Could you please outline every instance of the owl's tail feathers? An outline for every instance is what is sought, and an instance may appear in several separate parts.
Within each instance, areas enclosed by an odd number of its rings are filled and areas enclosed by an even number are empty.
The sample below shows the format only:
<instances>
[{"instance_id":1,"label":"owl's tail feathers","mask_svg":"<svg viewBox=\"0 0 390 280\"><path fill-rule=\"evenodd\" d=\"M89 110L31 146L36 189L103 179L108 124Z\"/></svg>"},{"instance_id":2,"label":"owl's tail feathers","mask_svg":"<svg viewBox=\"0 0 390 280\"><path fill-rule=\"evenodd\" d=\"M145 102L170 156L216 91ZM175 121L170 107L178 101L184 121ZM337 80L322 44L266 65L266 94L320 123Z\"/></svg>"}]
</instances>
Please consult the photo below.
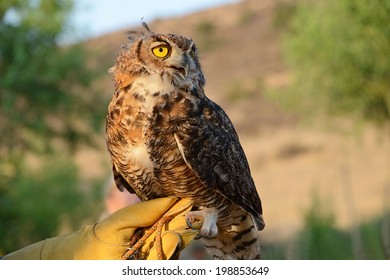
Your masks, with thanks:
<instances>
[{"instance_id":1,"label":"owl's tail feathers","mask_svg":"<svg viewBox=\"0 0 390 280\"><path fill-rule=\"evenodd\" d=\"M220 228L217 236L213 238L202 238L202 241L208 253L215 259L260 259L261 253L258 231L252 217L249 214L245 213L242 217L240 222L225 229Z\"/></svg>"}]
</instances>

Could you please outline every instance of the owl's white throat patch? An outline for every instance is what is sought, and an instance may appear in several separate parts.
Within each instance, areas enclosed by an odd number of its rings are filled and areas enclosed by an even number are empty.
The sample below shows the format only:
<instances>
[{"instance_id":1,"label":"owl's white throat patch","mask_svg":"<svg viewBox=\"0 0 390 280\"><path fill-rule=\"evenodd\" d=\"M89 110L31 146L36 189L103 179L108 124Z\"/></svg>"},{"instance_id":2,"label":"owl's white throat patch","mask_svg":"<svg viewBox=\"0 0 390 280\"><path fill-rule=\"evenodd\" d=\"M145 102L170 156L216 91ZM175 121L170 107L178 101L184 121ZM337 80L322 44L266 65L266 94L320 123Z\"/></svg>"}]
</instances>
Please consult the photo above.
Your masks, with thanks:
<instances>
[{"instance_id":1,"label":"owl's white throat patch","mask_svg":"<svg viewBox=\"0 0 390 280\"><path fill-rule=\"evenodd\" d=\"M142 93L147 93L153 95L153 93L159 92L163 94L163 93L167 93L171 92L175 90L175 88L170 77L166 74L161 75L158 73L154 73L156 74L146 75L142 76L136 79L133 85L134 91Z\"/></svg>"},{"instance_id":2,"label":"owl's white throat patch","mask_svg":"<svg viewBox=\"0 0 390 280\"><path fill-rule=\"evenodd\" d=\"M161 75L157 73L156 74L146 75L138 78L134 81L132 89L136 93L144 98L143 104L142 105L146 113L151 113L154 107L157 103L160 97L165 94L175 91L175 87L172 83L170 79L167 75Z\"/></svg>"}]
</instances>

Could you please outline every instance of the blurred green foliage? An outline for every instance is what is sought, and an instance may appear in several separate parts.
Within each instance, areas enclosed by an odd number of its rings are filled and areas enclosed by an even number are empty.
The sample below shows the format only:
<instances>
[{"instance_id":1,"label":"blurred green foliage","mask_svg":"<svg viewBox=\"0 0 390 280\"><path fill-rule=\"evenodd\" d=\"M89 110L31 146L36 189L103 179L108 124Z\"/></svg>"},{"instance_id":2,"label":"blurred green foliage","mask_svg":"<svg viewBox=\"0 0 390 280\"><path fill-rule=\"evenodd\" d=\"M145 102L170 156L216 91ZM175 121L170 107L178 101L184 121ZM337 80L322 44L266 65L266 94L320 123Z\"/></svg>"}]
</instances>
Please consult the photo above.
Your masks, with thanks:
<instances>
[{"instance_id":1,"label":"blurred green foliage","mask_svg":"<svg viewBox=\"0 0 390 280\"><path fill-rule=\"evenodd\" d=\"M201 22L195 26L197 33L204 36L209 36L213 35L214 31L215 31L215 27L213 23L209 21L203 21Z\"/></svg>"},{"instance_id":2,"label":"blurred green foliage","mask_svg":"<svg viewBox=\"0 0 390 280\"><path fill-rule=\"evenodd\" d=\"M197 35L196 42L197 40L197 45L200 50L201 51L205 52L215 50L222 43L222 39L218 36L216 30L217 28L214 22L206 20L204 20L195 25L195 34Z\"/></svg>"},{"instance_id":3,"label":"blurred green foliage","mask_svg":"<svg viewBox=\"0 0 390 280\"><path fill-rule=\"evenodd\" d=\"M80 44L64 45L65 39L74 32L69 22L73 4L73 0L1 0L0 7L0 128L1 133L0 140L0 250L11 250L55 234L59 226L66 222L72 229L91 213L87 201L93 195L81 192L76 167L69 158L79 145L92 145L96 130L101 128L106 108L102 93L91 90L90 84L100 73L90 67L93 54ZM36 166L27 166L26 158L34 159Z\"/></svg>"},{"instance_id":4,"label":"blurred green foliage","mask_svg":"<svg viewBox=\"0 0 390 280\"><path fill-rule=\"evenodd\" d=\"M390 0L374 0L370 1L360 0L301 0L293 3L281 2L275 11L273 23L276 29L284 31L284 47L286 56L293 78L292 84L285 87L279 92L269 93L288 109L294 111L306 120L317 115L333 116L342 115L358 120L368 121L380 126L390 126ZM289 244L268 244L269 256L265 250L264 258L274 258L311 259L354 259L358 258L377 259L389 258L382 242L384 233L389 237L390 232L384 232L382 223L383 217L375 218L358 225L349 230L343 230L337 227L336 222L337 215L331 212L329 205L325 204L315 196L311 208L307 211L303 228Z\"/></svg>"},{"instance_id":5,"label":"blurred green foliage","mask_svg":"<svg viewBox=\"0 0 390 280\"><path fill-rule=\"evenodd\" d=\"M383 217L378 218L370 220L360 225L360 229L362 237L364 244L364 253L367 259L390 259L390 255L387 255L384 242L384 235L390 236L390 232L386 232L385 229L384 223L383 223L386 218L385 214ZM390 221L386 222L390 223Z\"/></svg>"},{"instance_id":6,"label":"blurred green foliage","mask_svg":"<svg viewBox=\"0 0 390 280\"><path fill-rule=\"evenodd\" d=\"M297 242L299 250L297 252L297 258L302 259L315 259L319 260L334 259L353 259L351 237L349 233L340 230L335 227L335 217L328 205L327 205L325 209L323 204L317 196L314 196L311 207L310 207L305 216L304 228L300 234L299 234Z\"/></svg>"},{"instance_id":7,"label":"blurred green foliage","mask_svg":"<svg viewBox=\"0 0 390 280\"><path fill-rule=\"evenodd\" d=\"M315 260L346 260L363 258L368 259L385 259L390 257L386 256L383 242L383 234L390 234L383 231L383 217L372 219L364 222L350 230L344 230L337 227L336 222L336 216L329 205L320 200L318 196L314 196L310 207L306 212L304 216L304 227L297 233L293 239L283 243L266 243L262 244L264 259L292 259ZM357 231L361 238L359 248L355 248L352 239L353 230ZM357 250L362 250L357 256L356 252Z\"/></svg>"},{"instance_id":8,"label":"blurred green foliage","mask_svg":"<svg viewBox=\"0 0 390 280\"><path fill-rule=\"evenodd\" d=\"M306 108L307 113L320 111L333 114L349 114L378 124L389 123L390 115L390 28L389 20L390 8L390 0L346 0L342 1L332 0L321 0L317 1L300 1L292 11L295 11L286 41L287 55L296 79L294 84L288 93L283 94L283 98L292 107L301 109Z\"/></svg>"},{"instance_id":9,"label":"blurred green foliage","mask_svg":"<svg viewBox=\"0 0 390 280\"><path fill-rule=\"evenodd\" d=\"M84 223L86 218L91 217L96 217L102 209L102 205L97 202L101 195L101 190L93 183L87 183L81 182L76 165L68 158L58 155L55 157L46 157L43 165L38 168L34 168L24 169L8 188L4 189L0 197L0 249L4 252L11 252L22 247L44 239L58 235L60 232L61 228L67 232L74 229L78 229Z\"/></svg>"},{"instance_id":10,"label":"blurred green foliage","mask_svg":"<svg viewBox=\"0 0 390 280\"><path fill-rule=\"evenodd\" d=\"M286 31L290 31L290 23L292 19L296 13L296 9L298 4L295 1L293 2L278 1L278 3L276 3L276 6L272 16L272 21L273 25L276 29Z\"/></svg>"},{"instance_id":11,"label":"blurred green foliage","mask_svg":"<svg viewBox=\"0 0 390 280\"><path fill-rule=\"evenodd\" d=\"M13 156L17 153L22 154L26 151L41 153L53 149L53 139L59 138L64 140L64 144L61 149L68 147L73 148L82 138L85 142L90 140L91 129L100 127L104 106L101 94L97 92L92 92L88 87L97 73L88 66L89 52L85 51L81 45L60 46L59 42L70 30L67 20L70 14L73 2L69 0L42 0L38 1L20 0L4 0L0 7L0 129L7 136L0 138L0 154L2 158Z\"/></svg>"}]
</instances>

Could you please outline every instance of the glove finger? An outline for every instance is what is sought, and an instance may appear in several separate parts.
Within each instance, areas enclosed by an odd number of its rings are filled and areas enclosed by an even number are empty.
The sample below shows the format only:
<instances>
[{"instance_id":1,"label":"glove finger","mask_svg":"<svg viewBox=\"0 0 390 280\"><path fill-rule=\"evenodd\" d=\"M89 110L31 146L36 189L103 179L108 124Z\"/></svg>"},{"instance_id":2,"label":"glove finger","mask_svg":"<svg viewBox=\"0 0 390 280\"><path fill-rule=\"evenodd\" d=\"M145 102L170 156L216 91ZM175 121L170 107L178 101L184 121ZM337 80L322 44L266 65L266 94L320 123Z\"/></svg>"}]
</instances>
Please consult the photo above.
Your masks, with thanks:
<instances>
[{"instance_id":1,"label":"glove finger","mask_svg":"<svg viewBox=\"0 0 390 280\"><path fill-rule=\"evenodd\" d=\"M190 199L186 198L184 198L179 200L163 215L166 216L177 216L182 213L186 213L190 211L193 205L193 203Z\"/></svg>"},{"instance_id":2,"label":"glove finger","mask_svg":"<svg viewBox=\"0 0 390 280\"><path fill-rule=\"evenodd\" d=\"M110 243L121 244L121 242L128 242L134 230L139 227L146 227L150 226L158 220L178 199L174 197L167 197L163 198L160 198L134 204L119 210L95 226L95 234L102 240ZM130 229L134 229L131 232Z\"/></svg>"}]
</instances>

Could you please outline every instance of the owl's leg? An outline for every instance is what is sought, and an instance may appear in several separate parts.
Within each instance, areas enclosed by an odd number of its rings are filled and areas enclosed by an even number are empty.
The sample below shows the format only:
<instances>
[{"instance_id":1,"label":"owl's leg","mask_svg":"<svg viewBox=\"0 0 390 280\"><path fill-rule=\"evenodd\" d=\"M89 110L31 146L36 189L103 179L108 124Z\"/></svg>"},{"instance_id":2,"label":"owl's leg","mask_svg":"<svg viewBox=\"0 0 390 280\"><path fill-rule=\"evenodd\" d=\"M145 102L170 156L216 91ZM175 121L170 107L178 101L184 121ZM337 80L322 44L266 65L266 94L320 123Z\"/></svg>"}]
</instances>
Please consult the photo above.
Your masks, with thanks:
<instances>
[{"instance_id":1,"label":"owl's leg","mask_svg":"<svg viewBox=\"0 0 390 280\"><path fill-rule=\"evenodd\" d=\"M204 208L204 209L196 211L192 211L186 214L186 221L189 227L193 228L192 225L195 221L199 221L203 220L203 221L200 233L202 237L207 238L211 238L215 237L218 233L217 222L218 213L216 209L212 208Z\"/></svg>"}]
</instances>

